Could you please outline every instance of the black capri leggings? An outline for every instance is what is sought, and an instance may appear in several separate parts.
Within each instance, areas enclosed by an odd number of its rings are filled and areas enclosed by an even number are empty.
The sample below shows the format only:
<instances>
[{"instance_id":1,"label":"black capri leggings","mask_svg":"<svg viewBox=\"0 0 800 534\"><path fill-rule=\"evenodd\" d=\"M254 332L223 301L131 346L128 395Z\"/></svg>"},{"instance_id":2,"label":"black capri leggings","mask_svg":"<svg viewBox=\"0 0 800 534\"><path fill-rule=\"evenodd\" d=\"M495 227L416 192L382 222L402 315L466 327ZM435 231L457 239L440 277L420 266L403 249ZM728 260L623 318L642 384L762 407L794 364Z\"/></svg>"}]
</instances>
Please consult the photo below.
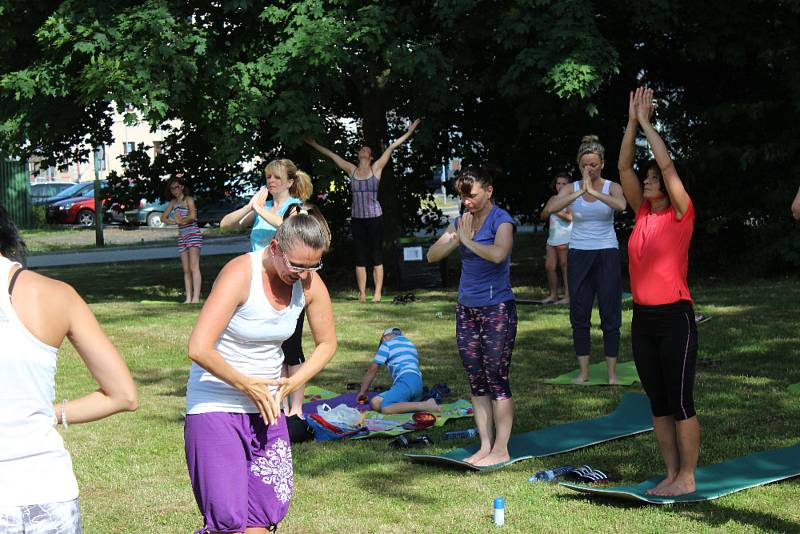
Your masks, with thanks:
<instances>
[{"instance_id":1,"label":"black capri leggings","mask_svg":"<svg viewBox=\"0 0 800 534\"><path fill-rule=\"evenodd\" d=\"M291 337L284 341L282 345L282 349L284 353L284 364L289 365L297 365L302 364L305 360L302 344L302 334L305 315L305 309L303 309L299 315L295 330Z\"/></svg>"},{"instance_id":2,"label":"black capri leggings","mask_svg":"<svg viewBox=\"0 0 800 534\"><path fill-rule=\"evenodd\" d=\"M692 304L688 301L680 301L675 303L655 306L643 306L634 303L631 332L634 361L642 384L650 400L653 416L660 417L672 415L677 420L685 420L694 416L693 392L698 344L697 330Z\"/></svg>"},{"instance_id":3,"label":"black capri leggings","mask_svg":"<svg viewBox=\"0 0 800 534\"><path fill-rule=\"evenodd\" d=\"M354 241L356 261L356 266L361 267L366 267L371 260L371 265L375 266L383 264L382 255L382 243L383 235L382 216L371 218L351 218L351 224L352 234Z\"/></svg>"}]
</instances>

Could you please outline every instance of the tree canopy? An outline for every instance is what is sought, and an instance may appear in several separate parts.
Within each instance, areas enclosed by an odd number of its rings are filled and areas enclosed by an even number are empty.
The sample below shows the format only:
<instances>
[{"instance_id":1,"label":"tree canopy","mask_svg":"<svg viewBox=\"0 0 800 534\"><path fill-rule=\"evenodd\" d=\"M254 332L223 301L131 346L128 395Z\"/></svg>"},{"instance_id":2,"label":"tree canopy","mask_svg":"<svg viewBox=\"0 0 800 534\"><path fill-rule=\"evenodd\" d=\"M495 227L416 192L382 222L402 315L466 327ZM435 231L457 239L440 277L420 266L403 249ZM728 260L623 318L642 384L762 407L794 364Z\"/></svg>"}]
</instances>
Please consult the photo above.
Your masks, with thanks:
<instances>
[{"instance_id":1,"label":"tree canopy","mask_svg":"<svg viewBox=\"0 0 800 534\"><path fill-rule=\"evenodd\" d=\"M627 93L640 83L652 86L663 101L657 118L672 151L695 179L691 193L698 205L697 242L715 251L714 258L753 253L765 267L800 264L800 239L789 231L788 204L797 185L800 95L798 2L647 0L599 3L580 0L409 0L403 1L301 0L268 3L240 0L202 3L176 0L24 2L0 1L0 151L24 156L36 153L54 161L86 157L93 145L109 143L112 106L117 106L133 122L137 111L151 126L171 127L162 156L153 161L134 152L114 195L157 196L162 176L184 171L199 191L216 194L261 177L243 175L242 162L288 156L316 176L318 191L345 184L341 173L302 144L310 136L353 161L357 146L364 143L379 152L418 115L425 119L409 146L397 150L380 186L390 240L423 224L418 212L432 168L451 157L493 165L497 198L519 216L530 216L547 196L553 172L572 167L581 135L597 133L607 148L605 176L616 179L616 158L625 122ZM342 227L347 199L341 191L330 194L324 209L335 227Z\"/></svg>"}]
</instances>

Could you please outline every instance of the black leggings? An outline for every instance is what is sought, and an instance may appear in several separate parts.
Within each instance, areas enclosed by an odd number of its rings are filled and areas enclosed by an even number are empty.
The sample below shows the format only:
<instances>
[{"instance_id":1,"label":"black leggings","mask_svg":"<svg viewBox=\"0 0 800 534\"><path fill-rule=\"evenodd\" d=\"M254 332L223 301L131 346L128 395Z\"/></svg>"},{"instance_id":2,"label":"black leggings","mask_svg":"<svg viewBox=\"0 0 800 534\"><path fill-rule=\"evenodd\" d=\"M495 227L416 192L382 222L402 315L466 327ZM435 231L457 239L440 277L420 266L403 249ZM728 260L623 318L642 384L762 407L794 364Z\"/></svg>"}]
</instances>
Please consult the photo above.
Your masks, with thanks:
<instances>
[{"instance_id":1,"label":"black leggings","mask_svg":"<svg viewBox=\"0 0 800 534\"><path fill-rule=\"evenodd\" d=\"M693 392L698 344L697 330L692 304L688 301L680 301L675 303L655 306L642 306L634 303L631 332L634 361L642 384L650 400L653 416L660 417L672 415L677 420L685 420L694 416Z\"/></svg>"},{"instance_id":2,"label":"black leggings","mask_svg":"<svg viewBox=\"0 0 800 534\"><path fill-rule=\"evenodd\" d=\"M284 341L282 345L282 349L284 353L284 364L289 365L297 365L302 364L305 360L302 344L302 337L303 325L305 317L305 309L303 309L299 315L295 330L291 337Z\"/></svg>"},{"instance_id":3,"label":"black leggings","mask_svg":"<svg viewBox=\"0 0 800 534\"><path fill-rule=\"evenodd\" d=\"M382 216L371 218L351 218L351 224L352 234L354 241L356 262L356 266L361 267L366 267L370 262L372 266L383 265L382 254L382 243L383 235Z\"/></svg>"}]
</instances>

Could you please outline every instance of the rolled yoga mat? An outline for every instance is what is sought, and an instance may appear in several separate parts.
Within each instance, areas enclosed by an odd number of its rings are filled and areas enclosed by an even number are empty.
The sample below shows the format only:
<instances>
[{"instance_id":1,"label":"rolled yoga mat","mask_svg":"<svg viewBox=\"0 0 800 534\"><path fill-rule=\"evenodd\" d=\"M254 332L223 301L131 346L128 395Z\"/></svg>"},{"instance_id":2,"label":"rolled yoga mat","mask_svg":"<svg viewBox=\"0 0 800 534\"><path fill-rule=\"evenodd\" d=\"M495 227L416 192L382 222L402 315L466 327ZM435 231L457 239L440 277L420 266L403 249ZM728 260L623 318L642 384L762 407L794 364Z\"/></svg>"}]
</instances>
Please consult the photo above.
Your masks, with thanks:
<instances>
[{"instance_id":1,"label":"rolled yoga mat","mask_svg":"<svg viewBox=\"0 0 800 534\"><path fill-rule=\"evenodd\" d=\"M543 381L548 384L561 385L575 385L579 386L594 385L609 385L607 373L607 363L604 361L589 366L589 380L580 384L572 384L571 381L578 376L580 370L575 370L569 373L563 374L555 378ZM633 361L617 363L616 370L620 386L629 386L636 382L640 381Z\"/></svg>"},{"instance_id":2,"label":"rolled yoga mat","mask_svg":"<svg viewBox=\"0 0 800 534\"><path fill-rule=\"evenodd\" d=\"M790 447L765 451L698 468L695 473L696 491L690 494L673 497L647 495L645 491L657 485L664 477L660 476L635 485L601 488L584 486L568 483L560 483L565 487L577 491L605 497L642 501L653 504L665 504L706 501L758 486L782 480L800 475L800 443Z\"/></svg>"},{"instance_id":3,"label":"rolled yoga mat","mask_svg":"<svg viewBox=\"0 0 800 534\"><path fill-rule=\"evenodd\" d=\"M649 401L645 395L631 392L625 394L621 403L612 413L606 416L554 426L512 436L509 442L510 461L492 466L477 467L462 460L480 449L478 443L440 455L422 454L405 454L411 461L463 468L479 471L498 469L522 460L559 454L597 444L649 431L653 429Z\"/></svg>"}]
</instances>

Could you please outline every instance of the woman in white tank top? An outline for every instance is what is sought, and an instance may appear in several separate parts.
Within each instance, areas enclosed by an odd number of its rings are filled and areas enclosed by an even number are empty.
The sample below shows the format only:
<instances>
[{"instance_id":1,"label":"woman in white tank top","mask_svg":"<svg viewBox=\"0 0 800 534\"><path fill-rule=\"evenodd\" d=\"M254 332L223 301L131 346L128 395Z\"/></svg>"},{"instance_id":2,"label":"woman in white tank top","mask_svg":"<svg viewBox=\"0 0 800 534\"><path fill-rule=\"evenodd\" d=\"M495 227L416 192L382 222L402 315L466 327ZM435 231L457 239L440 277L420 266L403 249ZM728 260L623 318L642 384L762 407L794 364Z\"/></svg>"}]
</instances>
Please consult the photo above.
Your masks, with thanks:
<instances>
[{"instance_id":1,"label":"woman in white tank top","mask_svg":"<svg viewBox=\"0 0 800 534\"><path fill-rule=\"evenodd\" d=\"M548 238L546 244L546 254L545 267L547 275L549 294L542 302L542 304L569 304L569 299L567 273L568 258L567 254L572 228L572 213L569 207L557 212L549 212L543 208L539 218L548 221ZM560 172L555 176L552 186L556 194L569 185L570 177L567 172ZM559 264L562 275L563 287L563 298L559 301L558 294L558 275L557 268Z\"/></svg>"},{"instance_id":2,"label":"woman in white tank top","mask_svg":"<svg viewBox=\"0 0 800 534\"><path fill-rule=\"evenodd\" d=\"M194 493L207 530L213 532L243 532L249 527L271 528L277 525L287 513L292 494L293 478L291 452L285 417L280 411L281 401L318 373L334 355L337 344L330 298L326 287L316 271L322 266L321 257L330 244L330 232L322 216L303 210L282 222L268 247L233 259L222 269L200 314L189 341L189 356L193 362L187 389L187 412L184 435L187 463ZM316 346L313 352L296 373L287 378L280 378L284 356L281 345L294 331L298 317L304 306Z\"/></svg>"},{"instance_id":3,"label":"woman in white tank top","mask_svg":"<svg viewBox=\"0 0 800 534\"><path fill-rule=\"evenodd\" d=\"M81 532L78 489L69 454L55 425L60 423L65 430L69 425L97 420L118 412L136 410L138 403L136 388L125 362L100 328L88 306L71 287L61 282L24 270L18 260L24 260L25 247L5 209L0 204L0 338L4 347L0 351L0 520L0 531L36 534L47 532L70 534ZM99 389L82 397L55 403L55 374L58 349L67 335L97 382Z\"/></svg>"},{"instance_id":4,"label":"woman in white tank top","mask_svg":"<svg viewBox=\"0 0 800 534\"><path fill-rule=\"evenodd\" d=\"M620 185L602 178L602 170L604 166L604 149L596 136L585 136L579 149L577 160L582 178L571 187L565 187L549 201L545 209L552 213L570 206L573 214L568 256L568 280L570 300L570 317L573 333L573 342L580 369L573 383L582 383L588 381L591 346L590 322L594 298L597 294L609 384L618 383L615 368L618 354L621 320L621 277L617 237L614 228L614 213L625 209L627 205Z\"/></svg>"}]
</instances>

